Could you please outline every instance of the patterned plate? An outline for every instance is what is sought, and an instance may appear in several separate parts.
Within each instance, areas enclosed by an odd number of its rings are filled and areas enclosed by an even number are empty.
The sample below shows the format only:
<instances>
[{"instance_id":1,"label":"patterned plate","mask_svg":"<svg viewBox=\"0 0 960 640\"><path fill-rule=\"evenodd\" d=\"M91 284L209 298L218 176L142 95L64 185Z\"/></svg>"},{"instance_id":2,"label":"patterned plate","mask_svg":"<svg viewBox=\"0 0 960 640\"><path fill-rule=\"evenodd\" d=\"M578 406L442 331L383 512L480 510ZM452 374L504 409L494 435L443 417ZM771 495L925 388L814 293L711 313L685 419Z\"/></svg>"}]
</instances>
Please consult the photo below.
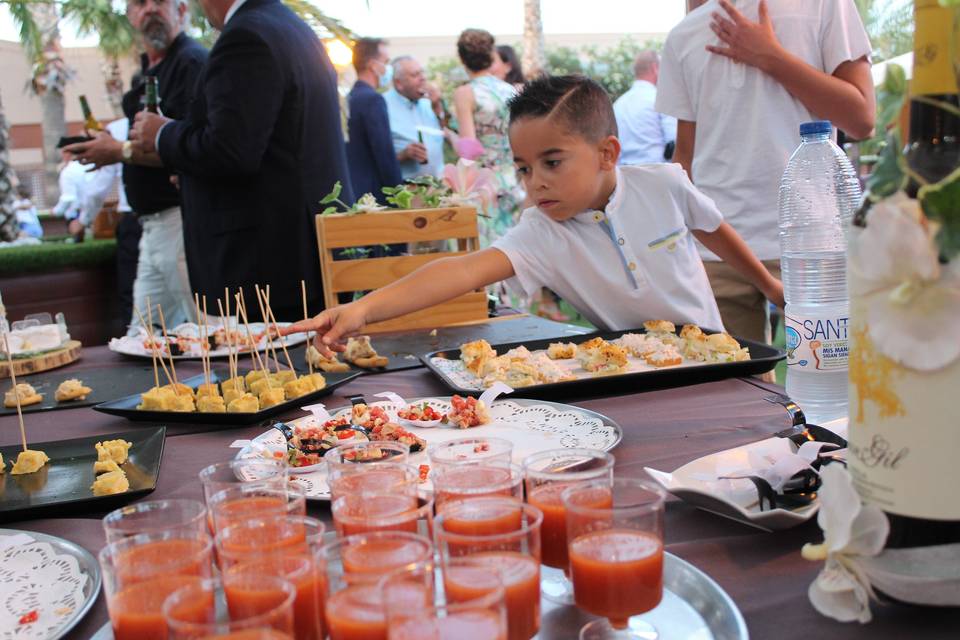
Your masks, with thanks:
<instances>
[{"instance_id":1,"label":"patterned plate","mask_svg":"<svg viewBox=\"0 0 960 640\"><path fill-rule=\"evenodd\" d=\"M55 640L64 636L83 618L96 600L101 584L101 575L96 561L90 553L73 543L57 537L35 532L0 529L0 637L4 640L22 639ZM27 624L19 624L20 617L33 611L37 612L37 621Z\"/></svg>"},{"instance_id":2,"label":"patterned plate","mask_svg":"<svg viewBox=\"0 0 960 640\"><path fill-rule=\"evenodd\" d=\"M595 412L565 404L520 398L495 401L490 409L492 423L468 429L460 429L446 425L434 428L409 427L410 431L428 442L428 446L459 437L497 437L509 440L514 444L513 458L516 463L532 453L558 448L584 448L602 450L612 450L622 439L622 428L609 418ZM292 469L294 480L306 489L308 499L324 501L329 500L325 469L301 475ZM283 435L275 428L255 437L252 441L271 448L284 447ZM407 398L408 403L427 403L440 412L445 413L451 411L450 398ZM391 401L377 401L369 405L382 407L393 416L403 407ZM298 426L316 426L316 420L312 415L289 422ZM426 452L411 454L410 464L428 463ZM238 459L261 455L248 446L237 454ZM347 407L330 413L335 418L350 414L351 408Z\"/></svg>"}]
</instances>

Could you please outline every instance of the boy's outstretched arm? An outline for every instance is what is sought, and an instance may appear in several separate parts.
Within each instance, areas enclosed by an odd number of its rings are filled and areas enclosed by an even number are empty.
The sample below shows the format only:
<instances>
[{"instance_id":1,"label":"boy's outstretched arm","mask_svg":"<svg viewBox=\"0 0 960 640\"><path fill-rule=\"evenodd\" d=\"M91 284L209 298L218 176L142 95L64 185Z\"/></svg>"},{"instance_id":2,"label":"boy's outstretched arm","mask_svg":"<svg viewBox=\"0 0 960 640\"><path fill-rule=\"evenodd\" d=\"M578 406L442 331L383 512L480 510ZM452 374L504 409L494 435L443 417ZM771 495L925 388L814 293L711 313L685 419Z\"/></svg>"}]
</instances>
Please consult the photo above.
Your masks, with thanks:
<instances>
[{"instance_id":1,"label":"boy's outstretched arm","mask_svg":"<svg viewBox=\"0 0 960 640\"><path fill-rule=\"evenodd\" d=\"M406 276L351 303L327 309L314 318L296 323L280 331L282 335L299 332L316 332L315 346L329 358L332 350L342 351L344 347L340 343L343 339L360 333L366 325L396 317L444 302L471 291L514 276L513 266L506 255L497 249L489 248L458 257L444 258L429 263Z\"/></svg>"},{"instance_id":2,"label":"boy's outstretched arm","mask_svg":"<svg viewBox=\"0 0 960 640\"><path fill-rule=\"evenodd\" d=\"M784 303L782 282L774 277L769 271L759 260L735 230L728 223L724 222L712 233L701 230L692 230L695 237L705 246L712 251L724 261L738 271L760 290L768 299L779 307L783 307Z\"/></svg>"}]
</instances>

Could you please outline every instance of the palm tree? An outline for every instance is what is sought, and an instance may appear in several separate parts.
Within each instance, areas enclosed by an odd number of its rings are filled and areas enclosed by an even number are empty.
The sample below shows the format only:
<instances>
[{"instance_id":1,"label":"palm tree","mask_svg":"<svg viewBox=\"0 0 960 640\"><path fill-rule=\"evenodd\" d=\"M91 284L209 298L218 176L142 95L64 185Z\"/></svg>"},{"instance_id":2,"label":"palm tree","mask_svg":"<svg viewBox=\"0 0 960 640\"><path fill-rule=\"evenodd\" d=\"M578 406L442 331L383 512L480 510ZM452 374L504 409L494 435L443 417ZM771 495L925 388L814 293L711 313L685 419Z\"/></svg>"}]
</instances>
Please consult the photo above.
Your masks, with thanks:
<instances>
[{"instance_id":1,"label":"palm tree","mask_svg":"<svg viewBox=\"0 0 960 640\"><path fill-rule=\"evenodd\" d=\"M18 227L14 205L17 180L10 161L9 144L9 128L3 111L2 100L0 100L0 240L9 241L16 238Z\"/></svg>"},{"instance_id":2,"label":"palm tree","mask_svg":"<svg viewBox=\"0 0 960 640\"><path fill-rule=\"evenodd\" d=\"M909 0L856 0L856 4L874 49L874 61L882 61L912 50L913 40L913 3Z\"/></svg>"},{"instance_id":3,"label":"palm tree","mask_svg":"<svg viewBox=\"0 0 960 640\"><path fill-rule=\"evenodd\" d=\"M524 0L524 21L522 58L521 63L524 75L529 78L535 77L545 72L546 68L546 62L545 47L540 2L539 0Z\"/></svg>"}]
</instances>

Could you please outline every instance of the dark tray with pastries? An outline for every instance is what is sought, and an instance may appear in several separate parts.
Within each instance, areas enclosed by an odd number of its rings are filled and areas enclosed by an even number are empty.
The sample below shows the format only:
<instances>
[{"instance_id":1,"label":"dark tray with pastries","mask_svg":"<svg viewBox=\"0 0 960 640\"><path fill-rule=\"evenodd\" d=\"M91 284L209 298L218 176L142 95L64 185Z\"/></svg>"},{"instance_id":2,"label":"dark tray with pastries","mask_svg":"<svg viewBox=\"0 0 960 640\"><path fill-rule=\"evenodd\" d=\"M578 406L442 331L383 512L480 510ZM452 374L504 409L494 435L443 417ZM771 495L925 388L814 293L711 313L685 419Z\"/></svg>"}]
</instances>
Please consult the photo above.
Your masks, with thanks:
<instances>
[{"instance_id":1,"label":"dark tray with pastries","mask_svg":"<svg viewBox=\"0 0 960 640\"><path fill-rule=\"evenodd\" d=\"M685 356L687 338L679 336L682 329L675 327L673 332L664 332L659 335L669 341L676 341L683 360L679 364L667 366L652 366L643 358L630 353L625 367L613 371L593 373L586 371L577 358L550 359L545 354L539 361L548 360L550 364L545 365L546 374L556 373L551 364L561 369L565 376L539 376L536 364L533 372L523 367L514 367L499 377L514 389L514 396L552 398L641 391L696 384L727 378L762 374L772 370L787 355L783 349L748 340L736 340L736 345L724 334L693 329L690 336L700 335L705 345L714 345L721 355L710 355L704 346L690 352L692 356L702 352L706 357L731 358L729 362L697 361ZM485 389L483 379L468 369L461 357L461 348L431 352L421 357L422 361L451 391L463 395L476 395ZM592 333L560 339L546 339L488 345L501 357L509 351L523 347L534 354L545 352L555 343L580 345L598 339L611 343L631 334L640 338L624 339L635 346L647 344L648 333L642 329ZM749 359L733 360L742 356L742 348L749 352ZM530 363L519 354L520 363ZM661 356L674 352L662 351ZM659 334L651 333L649 339Z\"/></svg>"},{"instance_id":2,"label":"dark tray with pastries","mask_svg":"<svg viewBox=\"0 0 960 640\"><path fill-rule=\"evenodd\" d=\"M13 474L13 465L22 450L21 445L9 445L0 447L6 471L0 475L0 522L51 516L63 517L74 514L102 513L118 507L153 491L156 487L165 439L166 427L160 426L103 435L39 443L28 442L28 449L45 453L49 460L33 473ZM119 465L129 487L123 492L106 495L95 495L92 486L95 480L94 464L98 459L97 443L112 440L123 440L132 444L126 453L127 459Z\"/></svg>"},{"instance_id":3,"label":"dark tray with pastries","mask_svg":"<svg viewBox=\"0 0 960 640\"><path fill-rule=\"evenodd\" d=\"M126 418L133 421L172 423L214 424L227 426L254 423L282 413L308 405L327 395L360 375L356 371L342 373L323 373L326 385L322 388L256 411L231 412L185 411L142 409L137 408L142 402L142 395L138 393L100 404L93 407L97 411ZM215 369L211 371L210 383L221 383L230 377L225 369ZM202 374L179 381L194 391L205 381ZM303 375L304 371L296 374Z\"/></svg>"},{"instance_id":4,"label":"dark tray with pastries","mask_svg":"<svg viewBox=\"0 0 960 640\"><path fill-rule=\"evenodd\" d=\"M92 406L114 398L134 393L140 389L149 387L154 380L151 366L124 366L68 372L46 372L23 376L17 375L17 384L30 384L41 398L39 402L22 406L22 412L50 411ZM83 399L57 400L56 393L61 383L71 379L79 380L90 391ZM0 416L16 414L16 407L0 406ZM0 390L5 394L11 390L11 383L8 377L2 383Z\"/></svg>"}]
</instances>

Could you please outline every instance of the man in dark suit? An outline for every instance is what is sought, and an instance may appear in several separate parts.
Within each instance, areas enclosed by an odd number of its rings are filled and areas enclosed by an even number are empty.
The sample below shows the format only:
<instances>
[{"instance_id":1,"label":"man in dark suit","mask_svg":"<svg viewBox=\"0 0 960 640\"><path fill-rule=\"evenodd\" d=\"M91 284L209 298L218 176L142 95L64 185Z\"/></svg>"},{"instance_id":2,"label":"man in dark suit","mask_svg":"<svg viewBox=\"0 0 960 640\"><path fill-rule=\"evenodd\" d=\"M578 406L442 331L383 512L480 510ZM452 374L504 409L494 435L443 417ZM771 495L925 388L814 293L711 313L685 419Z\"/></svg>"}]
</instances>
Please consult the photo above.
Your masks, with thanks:
<instances>
[{"instance_id":1,"label":"man in dark suit","mask_svg":"<svg viewBox=\"0 0 960 640\"><path fill-rule=\"evenodd\" d=\"M193 289L213 300L223 295L223 287L245 287L249 316L259 316L253 284L271 285L271 305L279 320L301 318L300 279L306 280L311 315L322 308L322 289L314 222L320 200L339 180L343 186L343 201L352 201L340 120L336 73L314 31L278 0L199 0L210 23L221 32L199 80L200 89L186 119L171 121L151 113L139 113L132 137L148 152L155 147L164 163L179 171L184 213L184 235L190 278Z\"/></svg>"}]
</instances>

